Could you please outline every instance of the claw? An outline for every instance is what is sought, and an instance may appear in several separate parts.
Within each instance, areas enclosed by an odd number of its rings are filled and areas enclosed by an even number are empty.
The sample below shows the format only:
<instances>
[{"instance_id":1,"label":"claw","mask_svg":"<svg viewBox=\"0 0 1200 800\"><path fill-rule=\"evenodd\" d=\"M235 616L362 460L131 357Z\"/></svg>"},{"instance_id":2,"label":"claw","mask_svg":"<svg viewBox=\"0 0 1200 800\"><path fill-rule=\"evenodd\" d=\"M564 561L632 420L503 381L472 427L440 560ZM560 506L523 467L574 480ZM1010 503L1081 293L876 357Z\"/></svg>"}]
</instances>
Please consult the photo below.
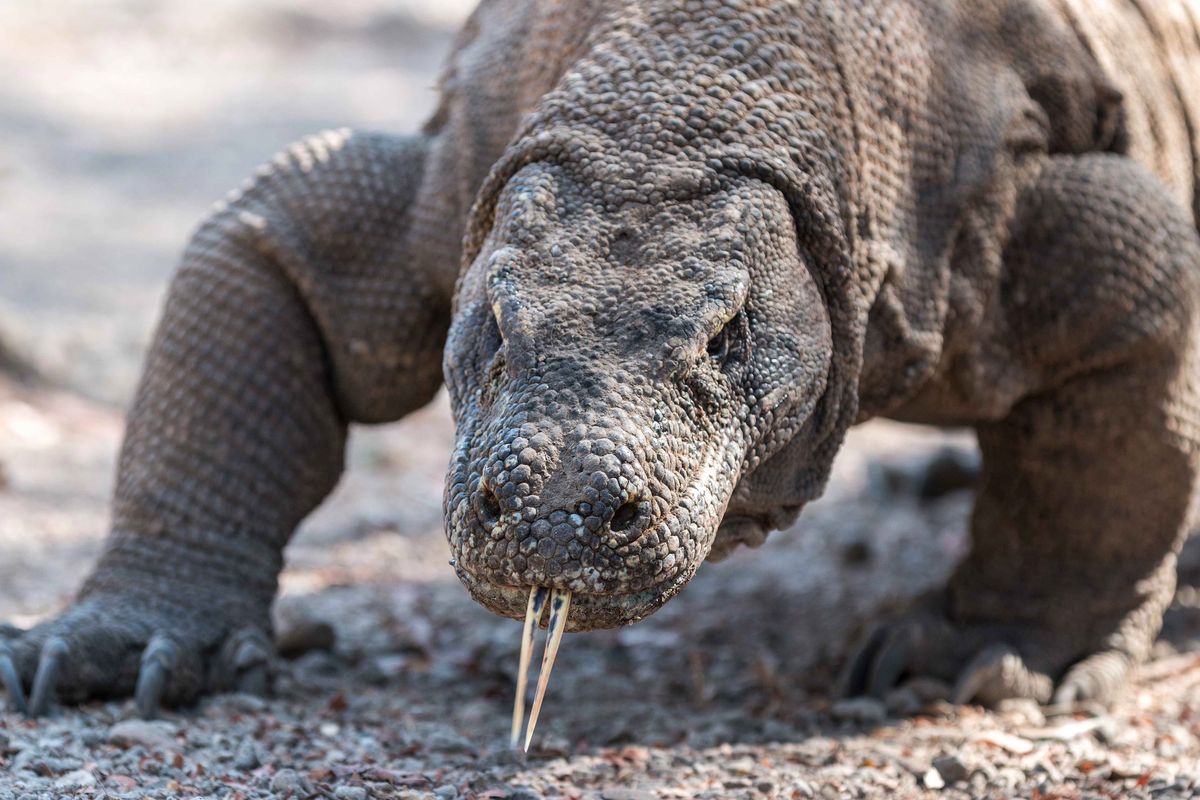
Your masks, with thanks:
<instances>
[{"instance_id":1,"label":"claw","mask_svg":"<svg viewBox=\"0 0 1200 800\"><path fill-rule=\"evenodd\" d=\"M11 650L6 644L0 644L0 677L9 695L9 704L12 710L28 716L28 709L20 677L15 667Z\"/></svg>"},{"instance_id":2,"label":"claw","mask_svg":"<svg viewBox=\"0 0 1200 800\"><path fill-rule=\"evenodd\" d=\"M145 719L153 718L161 705L167 682L178 661L178 647L169 637L160 634L153 637L143 653L135 693L135 703L139 716Z\"/></svg>"},{"instance_id":3,"label":"claw","mask_svg":"<svg viewBox=\"0 0 1200 800\"><path fill-rule=\"evenodd\" d=\"M883 699L891 689L895 687L909 665L913 651L914 638L912 630L906 626L885 636L870 667L866 694L877 699Z\"/></svg>"},{"instance_id":4,"label":"claw","mask_svg":"<svg viewBox=\"0 0 1200 800\"><path fill-rule=\"evenodd\" d=\"M524 742L524 751L527 752L534 733L550 675L565 628L571 600L571 591L553 589L550 602L551 614L548 626L548 638L539 673L535 695Z\"/></svg>"},{"instance_id":5,"label":"claw","mask_svg":"<svg viewBox=\"0 0 1200 800\"><path fill-rule=\"evenodd\" d=\"M28 708L28 716L34 718L43 715L49 708L54 696L59 672L63 662L69 653L69 647L66 641L59 636L48 638L43 645Z\"/></svg>"},{"instance_id":6,"label":"claw","mask_svg":"<svg viewBox=\"0 0 1200 800\"><path fill-rule=\"evenodd\" d=\"M259 696L267 695L269 686L269 672L268 667L271 656L271 650L261 633L255 631L246 636L238 646L233 657L233 664L236 674L236 687L238 691Z\"/></svg>"},{"instance_id":7,"label":"claw","mask_svg":"<svg viewBox=\"0 0 1200 800\"><path fill-rule=\"evenodd\" d=\"M886 635L886 628L882 626L876 626L854 652L841 677L841 694L846 697L853 697L863 694L866 690L871 667L875 657Z\"/></svg>"},{"instance_id":8,"label":"claw","mask_svg":"<svg viewBox=\"0 0 1200 800\"><path fill-rule=\"evenodd\" d=\"M524 717L526 693L531 655L538 622L542 614L549 591L543 587L533 587L530 592L522 635L516 694L513 712L510 739L510 747L515 750L519 743Z\"/></svg>"}]
</instances>

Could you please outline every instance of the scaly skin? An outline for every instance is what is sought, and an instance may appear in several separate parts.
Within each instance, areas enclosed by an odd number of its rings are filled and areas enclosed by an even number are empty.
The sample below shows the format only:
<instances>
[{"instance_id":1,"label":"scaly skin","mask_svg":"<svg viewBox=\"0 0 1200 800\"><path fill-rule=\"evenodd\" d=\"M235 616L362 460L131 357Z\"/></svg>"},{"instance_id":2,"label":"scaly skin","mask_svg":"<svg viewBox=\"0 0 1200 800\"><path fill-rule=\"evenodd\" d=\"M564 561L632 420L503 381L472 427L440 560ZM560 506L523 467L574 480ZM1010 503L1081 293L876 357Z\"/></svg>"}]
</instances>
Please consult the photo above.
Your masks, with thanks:
<instances>
[{"instance_id":1,"label":"scaly skin","mask_svg":"<svg viewBox=\"0 0 1200 800\"><path fill-rule=\"evenodd\" d=\"M447 529L459 574L474 596L496 612L520 618L531 584L573 591L572 629L629 624L679 592L701 563L786 525L821 491L847 427L875 415L977 426L985 460L970 554L944 592L870 637L848 671L848 690L883 693L907 674L956 679L959 699L1108 699L1149 648L1170 593L1200 456L1200 242L1193 222L1197 39L1185 5L1081 0L863 0L827 3L490 0L468 21L445 73L442 104L420 137L339 133L309 141L279 160L200 229L176 278L133 411L120 469L112 542L74 608L10 642L9 683L34 686L31 712L41 712L55 691L65 701L135 689L144 710L238 682L261 683L270 602L284 542L337 479L346 424L396 419L433 395L441 359L459 432L445 495ZM1138 39L1151 55L1130 66L1114 44Z\"/></svg>"}]
</instances>

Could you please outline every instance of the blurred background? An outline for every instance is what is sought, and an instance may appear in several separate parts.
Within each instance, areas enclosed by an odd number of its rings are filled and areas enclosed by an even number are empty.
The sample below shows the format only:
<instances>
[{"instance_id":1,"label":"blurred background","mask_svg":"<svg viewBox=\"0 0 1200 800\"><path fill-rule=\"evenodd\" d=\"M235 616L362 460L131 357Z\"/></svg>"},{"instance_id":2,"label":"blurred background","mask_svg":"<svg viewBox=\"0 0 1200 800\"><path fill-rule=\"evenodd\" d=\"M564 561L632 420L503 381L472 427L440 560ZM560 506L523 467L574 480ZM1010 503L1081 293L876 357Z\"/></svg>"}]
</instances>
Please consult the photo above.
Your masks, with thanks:
<instances>
[{"instance_id":1,"label":"blurred background","mask_svg":"<svg viewBox=\"0 0 1200 800\"><path fill-rule=\"evenodd\" d=\"M472 0L283 0L187 2L183 0L0 0L0 364L8 362L9 381L0 388L0 617L27 623L62 604L92 560L108 519L106 506L123 410L132 396L166 285L189 234L211 206L281 148L304 135L335 126L402 131L416 129L435 103L437 71L454 32L473 6ZM418 531L440 527L441 478L447 457L448 425L442 403L416 438L404 432L355 445L354 463L401 459L427 482L377 496L393 502L382 526L398 522ZM374 509L350 501L356 512L340 526L367 525ZM34 372L41 380L16 384L11 377Z\"/></svg>"},{"instance_id":2,"label":"blurred background","mask_svg":"<svg viewBox=\"0 0 1200 800\"><path fill-rule=\"evenodd\" d=\"M470 0L281 0L184 2L180 0L4 0L0 5L0 329L10 346L34 361L45 374L91 397L119 405L128 399L166 280L189 233L210 206L280 148L306 134L335 126L402 131L416 128L432 108L437 70L452 35L473 4Z\"/></svg>"}]
</instances>

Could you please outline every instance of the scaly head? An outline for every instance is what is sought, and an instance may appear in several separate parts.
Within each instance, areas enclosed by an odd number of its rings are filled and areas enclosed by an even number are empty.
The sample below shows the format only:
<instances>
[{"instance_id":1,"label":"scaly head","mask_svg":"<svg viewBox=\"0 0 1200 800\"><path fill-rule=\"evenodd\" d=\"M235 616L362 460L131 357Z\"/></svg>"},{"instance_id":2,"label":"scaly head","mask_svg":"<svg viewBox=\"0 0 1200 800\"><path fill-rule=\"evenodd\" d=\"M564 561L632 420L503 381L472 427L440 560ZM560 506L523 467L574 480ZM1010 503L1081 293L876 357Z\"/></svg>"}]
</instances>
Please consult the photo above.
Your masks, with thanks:
<instances>
[{"instance_id":1,"label":"scaly head","mask_svg":"<svg viewBox=\"0 0 1200 800\"><path fill-rule=\"evenodd\" d=\"M447 528L458 573L476 599L500 615L524 618L532 586L571 592L570 630L611 627L634 622L658 608L690 579L707 554L740 481L780 447L814 409L825 388L832 354L829 318L784 196L765 182L739 175L724 175L668 158L653 162L630 157L550 158L519 163L497 184L490 227L461 282L444 364L459 435L446 491Z\"/></svg>"}]
</instances>

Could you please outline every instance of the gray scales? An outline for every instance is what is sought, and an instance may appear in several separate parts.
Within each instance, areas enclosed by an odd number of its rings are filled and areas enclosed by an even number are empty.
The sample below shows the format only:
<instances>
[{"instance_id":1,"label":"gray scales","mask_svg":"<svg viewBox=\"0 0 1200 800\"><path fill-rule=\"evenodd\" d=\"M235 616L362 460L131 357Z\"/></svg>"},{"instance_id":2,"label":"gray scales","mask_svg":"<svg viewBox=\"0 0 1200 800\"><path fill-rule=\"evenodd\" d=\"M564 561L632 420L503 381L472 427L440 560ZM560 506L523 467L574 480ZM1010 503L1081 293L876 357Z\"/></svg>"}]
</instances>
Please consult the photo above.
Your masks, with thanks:
<instances>
[{"instance_id":1,"label":"gray scales","mask_svg":"<svg viewBox=\"0 0 1200 800\"><path fill-rule=\"evenodd\" d=\"M983 455L970 552L943 590L872 632L845 670L846 691L879 695L909 675L953 682L959 702L1108 700L1148 652L1172 593L1200 460L1200 247L1196 226L1200 145L1200 6L1183 0L869 0L811 3L698 0L485 0L463 28L441 81L441 106L417 135L333 131L307 139L277 156L203 222L181 259L128 420L106 550L69 609L29 631L1 629L0 672L12 701L37 716L52 702L135 693L143 713L230 687L264 688L272 652L269 612L287 538L339 479L348 424L397 420L448 386L458 432L445 489L445 522L459 578L493 612L521 619L533 586L568 597L570 630L622 625L645 617L683 588L700 564L787 525L822 489L847 427L875 416L976 428Z\"/></svg>"}]
</instances>

